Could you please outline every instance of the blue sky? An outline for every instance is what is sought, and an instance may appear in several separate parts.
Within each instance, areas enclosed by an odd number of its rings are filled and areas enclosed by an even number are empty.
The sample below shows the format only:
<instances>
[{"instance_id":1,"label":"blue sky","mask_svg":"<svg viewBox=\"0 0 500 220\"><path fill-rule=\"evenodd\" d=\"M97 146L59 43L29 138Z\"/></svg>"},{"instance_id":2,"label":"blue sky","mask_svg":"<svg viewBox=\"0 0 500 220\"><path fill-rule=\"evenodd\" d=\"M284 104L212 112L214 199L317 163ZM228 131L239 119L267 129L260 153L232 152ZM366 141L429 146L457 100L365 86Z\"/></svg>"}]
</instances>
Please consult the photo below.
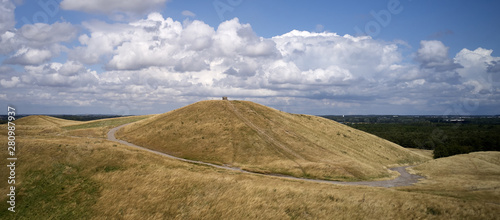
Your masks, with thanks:
<instances>
[{"instance_id":1,"label":"blue sky","mask_svg":"<svg viewBox=\"0 0 500 220\"><path fill-rule=\"evenodd\" d=\"M228 6L231 10L221 10L224 19L239 18L240 22L251 24L253 29L259 36L272 37L294 30L318 31L316 25L323 25L322 31L334 32L341 35L348 34L353 35L357 34L355 27L364 30L368 22L376 20L370 13L371 11L378 12L382 10L387 10L389 1L293 1L277 0L273 1L255 0L239 0L235 6L224 0L214 1L185 0L180 1L174 1L167 2L159 11L166 17L171 17L176 20L181 21L187 17L182 15L182 11L189 10L197 15L192 19L200 19L214 28L222 22L213 2L218 2ZM493 22L500 20L500 1L466 1L442 0L438 1L426 0L399 0L399 4L402 9L401 13L392 15L389 24L385 27L381 27L380 34L372 37L389 41L400 39L406 41L413 47L418 47L420 41L436 39L443 41L450 49L450 54L456 54L463 48L472 48L483 47L493 49L493 55L498 55L499 47L500 25ZM100 14L91 14L75 11L59 10L55 16L47 16L49 23L64 20L77 24L90 19L97 19L112 21L108 16ZM21 18L26 18L30 24L34 22L33 16L36 12L43 11L42 7L35 3L25 3L16 7L16 27L19 28L26 23Z\"/></svg>"},{"instance_id":2,"label":"blue sky","mask_svg":"<svg viewBox=\"0 0 500 220\"><path fill-rule=\"evenodd\" d=\"M363 1L307 1L217 0L213 1L175 0L130 0L126 4L116 0L100 1L53 0L13 1L2 0L0 4L3 14L0 18L0 99L4 105L17 105L21 112L29 114L94 113L117 114L139 114L162 113L200 100L215 99L222 95L256 102L294 113L320 114L499 114L500 104L500 48L499 3L495 1L407 0Z\"/></svg>"}]
</instances>

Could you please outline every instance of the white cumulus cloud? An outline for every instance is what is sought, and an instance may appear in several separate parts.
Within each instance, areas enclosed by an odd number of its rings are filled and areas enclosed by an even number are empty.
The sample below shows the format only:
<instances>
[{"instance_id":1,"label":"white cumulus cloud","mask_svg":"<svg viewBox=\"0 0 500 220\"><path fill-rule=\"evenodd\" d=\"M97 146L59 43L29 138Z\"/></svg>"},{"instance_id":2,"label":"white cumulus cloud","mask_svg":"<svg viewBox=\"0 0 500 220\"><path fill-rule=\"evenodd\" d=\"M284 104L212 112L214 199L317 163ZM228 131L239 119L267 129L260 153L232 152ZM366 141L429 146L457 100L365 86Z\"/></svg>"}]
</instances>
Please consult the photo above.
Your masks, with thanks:
<instances>
[{"instance_id":1,"label":"white cumulus cloud","mask_svg":"<svg viewBox=\"0 0 500 220\"><path fill-rule=\"evenodd\" d=\"M42 23L30 24L25 25L17 30L14 29L3 34L0 43L0 53L11 56L4 61L6 64L26 65L39 65L45 63L55 56L59 55L61 51L66 50L65 46L61 45L62 42L68 42L75 38L77 30L72 24L65 22L61 23L57 22L51 25Z\"/></svg>"},{"instance_id":2,"label":"white cumulus cloud","mask_svg":"<svg viewBox=\"0 0 500 220\"><path fill-rule=\"evenodd\" d=\"M56 87L62 87L85 88L91 87L97 85L99 81L99 77L96 72L86 69L80 64L74 62L60 63L54 62L36 66L25 66L26 74L22 76L23 83L33 85L39 86Z\"/></svg>"},{"instance_id":3,"label":"white cumulus cloud","mask_svg":"<svg viewBox=\"0 0 500 220\"><path fill-rule=\"evenodd\" d=\"M13 77L9 80L5 80L5 79L0 80L0 85L5 88L12 88L19 84L20 81L19 77Z\"/></svg>"},{"instance_id":4,"label":"white cumulus cloud","mask_svg":"<svg viewBox=\"0 0 500 220\"><path fill-rule=\"evenodd\" d=\"M422 68L434 68L439 71L453 70L461 67L452 61L448 56L449 56L448 52L449 48L444 45L441 41L433 40L431 41L421 41L421 46L417 52L417 56L416 58L421 64Z\"/></svg>"},{"instance_id":5,"label":"white cumulus cloud","mask_svg":"<svg viewBox=\"0 0 500 220\"><path fill-rule=\"evenodd\" d=\"M491 55L494 50L490 50L482 48L478 48L472 51L464 48L458 53L454 59L457 63L458 62L465 68L457 70L464 82L469 85L473 86L476 93L481 92L485 93L494 92L499 89L499 77L500 73L491 69L500 61L500 57L495 57Z\"/></svg>"},{"instance_id":6,"label":"white cumulus cloud","mask_svg":"<svg viewBox=\"0 0 500 220\"><path fill-rule=\"evenodd\" d=\"M5 61L5 63L9 64L28 65L39 65L44 63L49 60L52 56L52 55L51 51L47 50L42 50L24 47L20 49L14 54L14 55Z\"/></svg>"},{"instance_id":7,"label":"white cumulus cloud","mask_svg":"<svg viewBox=\"0 0 500 220\"><path fill-rule=\"evenodd\" d=\"M15 24L16 23L14 14L15 6L10 0L0 0L0 35L4 34L7 31L13 28Z\"/></svg>"}]
</instances>

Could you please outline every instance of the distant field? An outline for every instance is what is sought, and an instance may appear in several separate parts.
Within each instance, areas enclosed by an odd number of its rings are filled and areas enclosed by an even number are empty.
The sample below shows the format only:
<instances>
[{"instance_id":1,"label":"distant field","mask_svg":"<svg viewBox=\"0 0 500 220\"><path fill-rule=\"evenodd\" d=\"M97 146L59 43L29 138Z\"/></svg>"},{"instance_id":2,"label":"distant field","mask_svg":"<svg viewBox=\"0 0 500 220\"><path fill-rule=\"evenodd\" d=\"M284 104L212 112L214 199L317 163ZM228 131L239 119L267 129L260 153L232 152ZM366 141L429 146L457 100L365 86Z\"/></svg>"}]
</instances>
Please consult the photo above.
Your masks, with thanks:
<instances>
[{"instance_id":1,"label":"distant field","mask_svg":"<svg viewBox=\"0 0 500 220\"><path fill-rule=\"evenodd\" d=\"M150 117L148 116L134 116L130 117L122 117L111 119L105 119L84 123L79 124L75 125L61 127L64 129L69 130L85 129L90 128L103 127L112 126L116 126L133 122L141 120Z\"/></svg>"},{"instance_id":2,"label":"distant field","mask_svg":"<svg viewBox=\"0 0 500 220\"><path fill-rule=\"evenodd\" d=\"M498 116L479 116L463 118L458 117L446 118L435 116L401 116L397 117L389 116L323 116L338 121L345 121L346 124L354 128L370 133L388 140L407 148L416 148L434 150L434 157L437 158L478 151L500 151L500 119Z\"/></svg>"},{"instance_id":3,"label":"distant field","mask_svg":"<svg viewBox=\"0 0 500 220\"><path fill-rule=\"evenodd\" d=\"M128 147L119 143L107 141L100 133L108 131L111 124L116 122L104 123L90 122L91 128L84 127L67 130L61 127L72 126L83 122L70 121L40 116L18 120L17 133L19 159L16 171L16 213L7 212L8 203L0 202L0 219L498 219L500 195L499 153L493 152L483 152L432 160L415 167L414 171L428 178L414 186L388 189L362 186L343 186L253 175L178 161ZM7 181L0 181L0 197L3 202L7 200ZM7 177L9 171L6 166L0 166L0 177ZM6 132L1 132L0 137L6 145ZM1 151L0 156L6 158L6 151ZM78 138L74 133L83 135Z\"/></svg>"}]
</instances>

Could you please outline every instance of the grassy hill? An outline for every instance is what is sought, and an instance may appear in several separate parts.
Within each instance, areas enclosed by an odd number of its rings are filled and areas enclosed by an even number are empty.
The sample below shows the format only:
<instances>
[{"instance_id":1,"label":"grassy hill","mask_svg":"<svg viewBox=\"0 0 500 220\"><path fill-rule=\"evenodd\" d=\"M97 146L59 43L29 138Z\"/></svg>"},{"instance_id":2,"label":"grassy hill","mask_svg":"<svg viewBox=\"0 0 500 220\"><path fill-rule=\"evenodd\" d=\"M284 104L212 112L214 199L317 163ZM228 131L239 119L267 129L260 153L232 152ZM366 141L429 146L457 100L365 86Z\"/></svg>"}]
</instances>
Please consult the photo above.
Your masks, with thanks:
<instances>
[{"instance_id":1,"label":"grassy hill","mask_svg":"<svg viewBox=\"0 0 500 220\"><path fill-rule=\"evenodd\" d=\"M7 195L8 191L7 178L9 171L5 165L0 167L0 176L6 180L0 182L0 215L0 219L498 219L500 192L498 166L498 152L484 152L429 161L415 168L420 174L427 175L427 180L414 186L389 189L363 186L346 186L287 179L249 174L182 162L106 140L99 134L109 130L109 124L140 119L112 119L103 123L95 121L87 123L78 122L68 123L79 127L64 128L67 124L52 130L44 130L44 123L38 123L39 117L30 117L16 122L16 138L18 158L16 169L16 213L8 212ZM476 188L466 184L463 188L449 188L453 181L461 178L465 181L472 180ZM6 144L6 132L0 132L1 143ZM0 157L7 158L7 150L0 151ZM74 132L83 135L78 137L67 132ZM465 191L467 196L460 196ZM1 130L6 131L4 124ZM90 129L97 132L86 132Z\"/></svg>"},{"instance_id":2,"label":"grassy hill","mask_svg":"<svg viewBox=\"0 0 500 220\"><path fill-rule=\"evenodd\" d=\"M23 132L27 135L34 135L43 131L42 133L49 133L61 130L60 127L65 126L69 126L74 125L79 123L76 121L74 121L56 118L48 116L40 115L34 115L30 116L24 117L13 122L23 127Z\"/></svg>"},{"instance_id":3,"label":"grassy hill","mask_svg":"<svg viewBox=\"0 0 500 220\"><path fill-rule=\"evenodd\" d=\"M17 122L21 125L28 125L31 127L37 126L48 127L59 127L77 124L80 122L69 120L61 119L53 117L42 115L32 115L25 117L21 118L16 121Z\"/></svg>"},{"instance_id":4,"label":"grassy hill","mask_svg":"<svg viewBox=\"0 0 500 220\"><path fill-rule=\"evenodd\" d=\"M477 152L466 154L462 154L449 157L432 160L412 168L416 173L428 177L415 187L408 187L408 191L416 191L439 195L444 195L469 200L475 200L483 202L487 202L500 205L500 152L492 151L486 152Z\"/></svg>"},{"instance_id":5,"label":"grassy hill","mask_svg":"<svg viewBox=\"0 0 500 220\"><path fill-rule=\"evenodd\" d=\"M91 121L77 121L62 119L41 115L30 115L32 116L23 117L13 122L18 125L17 129L21 129L24 135L31 135L35 136L44 135L51 135L55 134L59 136L63 135L67 136L94 137L105 138L108 131L112 128L122 124L129 123L151 117L152 116L132 116L107 119L102 119Z\"/></svg>"},{"instance_id":6,"label":"grassy hill","mask_svg":"<svg viewBox=\"0 0 500 220\"><path fill-rule=\"evenodd\" d=\"M392 176L386 167L423 162L429 159L388 141L321 117L285 113L256 103L245 101L201 101L173 111L143 120L125 127L117 133L117 138L145 147L184 158L237 167L256 172L284 174L300 177L339 180L362 180L387 178Z\"/></svg>"}]
</instances>

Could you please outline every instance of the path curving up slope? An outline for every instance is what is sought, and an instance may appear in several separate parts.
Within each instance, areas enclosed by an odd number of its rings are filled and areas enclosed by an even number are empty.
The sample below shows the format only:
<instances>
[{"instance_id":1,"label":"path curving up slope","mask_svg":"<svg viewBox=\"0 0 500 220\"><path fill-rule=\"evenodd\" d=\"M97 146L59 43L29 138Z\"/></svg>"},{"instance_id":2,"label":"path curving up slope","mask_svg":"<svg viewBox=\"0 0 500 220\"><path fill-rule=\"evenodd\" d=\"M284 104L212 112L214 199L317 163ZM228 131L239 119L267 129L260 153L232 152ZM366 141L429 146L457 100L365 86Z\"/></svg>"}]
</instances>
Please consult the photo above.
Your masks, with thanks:
<instances>
[{"instance_id":1,"label":"path curving up slope","mask_svg":"<svg viewBox=\"0 0 500 220\"><path fill-rule=\"evenodd\" d=\"M386 167L391 167L398 163L410 165L419 164L429 159L424 157L389 141L322 117L307 115L286 113L254 102L234 100L229 101L213 100L205 100L137 122L123 128L116 134L117 138L146 148L182 158L239 168L252 172L280 174L302 178L341 181L368 181L393 175Z\"/></svg>"},{"instance_id":2,"label":"path curving up slope","mask_svg":"<svg viewBox=\"0 0 500 220\"><path fill-rule=\"evenodd\" d=\"M265 174L243 170L239 168L233 167L223 166L205 162L186 159L174 156L164 153L146 148L121 140L120 140L115 137L115 133L121 128L130 124L121 125L110 130L107 135L108 140L116 142L159 155L164 156L169 158L186 162L191 163L205 165L223 169L241 172L251 174L284 178L289 179L306 181L335 184L342 185L360 185L378 187L393 187L408 186L418 182L418 180L425 177L417 175L411 174L406 171L407 166L391 168L389 169L401 173L397 178L391 180L377 181L344 182L326 180L301 178L283 175Z\"/></svg>"}]
</instances>

